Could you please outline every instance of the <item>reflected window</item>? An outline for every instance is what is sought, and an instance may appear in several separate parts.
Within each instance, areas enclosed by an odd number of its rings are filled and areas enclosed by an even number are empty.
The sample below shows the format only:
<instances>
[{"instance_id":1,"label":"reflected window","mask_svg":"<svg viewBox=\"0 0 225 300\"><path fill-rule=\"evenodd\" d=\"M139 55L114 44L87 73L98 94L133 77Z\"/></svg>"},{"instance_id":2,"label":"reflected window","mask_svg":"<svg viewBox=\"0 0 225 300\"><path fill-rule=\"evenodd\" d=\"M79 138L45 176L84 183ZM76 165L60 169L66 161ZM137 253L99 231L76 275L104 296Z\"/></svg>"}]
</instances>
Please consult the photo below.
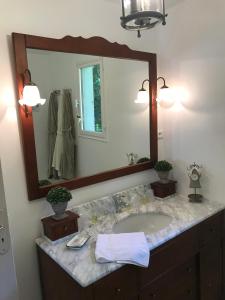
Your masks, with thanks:
<instances>
[{"instance_id":1,"label":"reflected window","mask_svg":"<svg viewBox=\"0 0 225 300\"><path fill-rule=\"evenodd\" d=\"M84 134L99 136L103 136L104 132L103 128L103 106L102 101L103 103L102 90L102 68L101 63L96 63L92 64L85 65L80 67L79 71L80 77L80 103L81 123L80 121L81 132Z\"/></svg>"}]
</instances>

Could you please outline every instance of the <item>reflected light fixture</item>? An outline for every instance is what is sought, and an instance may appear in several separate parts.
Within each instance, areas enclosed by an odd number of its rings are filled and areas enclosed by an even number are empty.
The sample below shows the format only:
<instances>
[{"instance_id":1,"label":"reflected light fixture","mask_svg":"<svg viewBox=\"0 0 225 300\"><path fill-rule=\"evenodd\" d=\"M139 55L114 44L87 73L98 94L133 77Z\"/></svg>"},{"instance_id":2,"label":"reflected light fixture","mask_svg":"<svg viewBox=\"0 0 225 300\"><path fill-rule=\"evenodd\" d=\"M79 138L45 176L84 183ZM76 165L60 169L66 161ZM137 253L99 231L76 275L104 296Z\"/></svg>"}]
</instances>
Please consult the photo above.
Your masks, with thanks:
<instances>
[{"instance_id":1,"label":"reflected light fixture","mask_svg":"<svg viewBox=\"0 0 225 300\"><path fill-rule=\"evenodd\" d=\"M140 30L149 29L155 27L157 24L162 23L162 25L166 25L166 19L167 15L165 12L165 0L121 0L122 4L122 9L121 26L128 30L137 30L139 39L141 36Z\"/></svg>"},{"instance_id":2,"label":"reflected light fixture","mask_svg":"<svg viewBox=\"0 0 225 300\"><path fill-rule=\"evenodd\" d=\"M137 100L136 98L134 102L138 104L144 104L149 103L149 95L148 91L144 88L144 86L146 82L150 83L149 79L147 79L143 81L142 84L141 90L140 88L137 95Z\"/></svg>"},{"instance_id":3,"label":"reflected light fixture","mask_svg":"<svg viewBox=\"0 0 225 300\"><path fill-rule=\"evenodd\" d=\"M20 105L25 107L25 112L27 118L29 114L27 106L32 107L36 107L36 106L45 104L46 100L47 99L41 99L39 90L37 86L31 79L31 73L29 69L26 69L23 75L24 79L24 82L28 81L24 85L23 91L23 95L22 99L18 100ZM29 79L27 80L26 81L27 76L27 74Z\"/></svg>"},{"instance_id":4,"label":"reflected light fixture","mask_svg":"<svg viewBox=\"0 0 225 300\"><path fill-rule=\"evenodd\" d=\"M165 79L162 77L158 77L157 80L163 80L163 84L161 88L160 89L157 99L157 102L166 101L171 100L171 96L170 89L166 84ZM135 103L140 103L144 104L149 103L149 95L148 91L144 88L144 86L146 82L150 83L149 79L145 79L142 83L142 86L140 90L138 91L137 98L135 101Z\"/></svg>"}]
</instances>

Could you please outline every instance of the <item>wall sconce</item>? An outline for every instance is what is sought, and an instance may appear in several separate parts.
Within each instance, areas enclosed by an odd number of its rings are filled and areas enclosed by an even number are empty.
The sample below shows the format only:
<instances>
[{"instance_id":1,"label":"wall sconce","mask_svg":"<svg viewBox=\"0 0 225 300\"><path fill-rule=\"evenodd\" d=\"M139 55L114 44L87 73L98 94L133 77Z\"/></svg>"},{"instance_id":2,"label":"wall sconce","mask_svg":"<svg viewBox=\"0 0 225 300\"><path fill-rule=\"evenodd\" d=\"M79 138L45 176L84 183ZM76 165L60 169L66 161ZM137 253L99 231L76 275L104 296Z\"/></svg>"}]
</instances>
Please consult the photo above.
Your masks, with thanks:
<instances>
[{"instance_id":1,"label":"wall sconce","mask_svg":"<svg viewBox=\"0 0 225 300\"><path fill-rule=\"evenodd\" d=\"M166 85L165 79L162 77L158 77L157 80L163 80L163 85L160 89L157 99L157 102L166 101L171 98L170 88ZM146 82L150 83L149 79L147 79L142 82L142 86L137 95L137 100L136 98L135 103L143 103L141 104L149 103L149 94L145 88L144 87L144 86Z\"/></svg>"},{"instance_id":2,"label":"wall sconce","mask_svg":"<svg viewBox=\"0 0 225 300\"><path fill-rule=\"evenodd\" d=\"M145 29L149 29L155 27L159 22L166 26L166 19L167 15L165 12L165 0L122 0L122 9L121 26L128 30L137 30L139 39L141 36L140 31Z\"/></svg>"},{"instance_id":3,"label":"wall sconce","mask_svg":"<svg viewBox=\"0 0 225 300\"><path fill-rule=\"evenodd\" d=\"M150 83L149 79L144 80L142 83L142 85L141 90L140 88L137 95L137 99L134 102L138 104L144 104L149 103L149 94L145 88L144 87L144 86L146 82Z\"/></svg>"},{"instance_id":4,"label":"wall sconce","mask_svg":"<svg viewBox=\"0 0 225 300\"><path fill-rule=\"evenodd\" d=\"M39 90L36 84L32 82L31 78L31 74L29 70L30 69L26 69L23 75L24 79L23 98L19 100L19 104L22 106L24 106L26 116L27 118L29 114L28 107L26 106L34 107L45 104L46 100L47 99L41 99ZM26 75L28 75L29 78L28 81L26 79ZM26 81L28 82L26 83L25 83Z\"/></svg>"}]
</instances>

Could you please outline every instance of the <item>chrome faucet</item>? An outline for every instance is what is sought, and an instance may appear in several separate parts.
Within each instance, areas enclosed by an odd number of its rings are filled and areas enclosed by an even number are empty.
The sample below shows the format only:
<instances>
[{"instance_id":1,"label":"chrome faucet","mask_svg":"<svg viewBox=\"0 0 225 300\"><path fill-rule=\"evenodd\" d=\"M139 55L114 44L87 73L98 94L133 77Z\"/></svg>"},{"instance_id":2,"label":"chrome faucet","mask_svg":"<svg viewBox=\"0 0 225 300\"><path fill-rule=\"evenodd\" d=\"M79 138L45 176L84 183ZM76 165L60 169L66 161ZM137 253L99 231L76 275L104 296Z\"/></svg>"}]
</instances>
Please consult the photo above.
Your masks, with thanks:
<instances>
[{"instance_id":1,"label":"chrome faucet","mask_svg":"<svg viewBox=\"0 0 225 300\"><path fill-rule=\"evenodd\" d=\"M129 165L134 165L136 162L138 155L133 153L127 153L126 155L128 159Z\"/></svg>"}]
</instances>

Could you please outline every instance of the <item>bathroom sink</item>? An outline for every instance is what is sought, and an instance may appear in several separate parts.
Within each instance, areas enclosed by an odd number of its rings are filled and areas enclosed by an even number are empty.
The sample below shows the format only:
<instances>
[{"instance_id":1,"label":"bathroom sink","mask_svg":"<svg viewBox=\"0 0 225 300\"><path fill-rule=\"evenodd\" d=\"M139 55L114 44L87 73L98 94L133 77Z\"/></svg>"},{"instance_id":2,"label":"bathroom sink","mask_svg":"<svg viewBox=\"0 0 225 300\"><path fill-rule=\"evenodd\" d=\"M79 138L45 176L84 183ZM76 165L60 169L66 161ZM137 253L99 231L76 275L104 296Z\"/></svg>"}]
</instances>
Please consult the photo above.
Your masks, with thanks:
<instances>
[{"instance_id":1,"label":"bathroom sink","mask_svg":"<svg viewBox=\"0 0 225 300\"><path fill-rule=\"evenodd\" d=\"M172 221L172 217L169 216L162 213L155 212L151 212L149 213L137 214L133 214L124 219L117 222L113 227L113 232L116 233L121 233L140 232L144 232L147 234L156 232L164 228L169 225Z\"/></svg>"}]
</instances>

